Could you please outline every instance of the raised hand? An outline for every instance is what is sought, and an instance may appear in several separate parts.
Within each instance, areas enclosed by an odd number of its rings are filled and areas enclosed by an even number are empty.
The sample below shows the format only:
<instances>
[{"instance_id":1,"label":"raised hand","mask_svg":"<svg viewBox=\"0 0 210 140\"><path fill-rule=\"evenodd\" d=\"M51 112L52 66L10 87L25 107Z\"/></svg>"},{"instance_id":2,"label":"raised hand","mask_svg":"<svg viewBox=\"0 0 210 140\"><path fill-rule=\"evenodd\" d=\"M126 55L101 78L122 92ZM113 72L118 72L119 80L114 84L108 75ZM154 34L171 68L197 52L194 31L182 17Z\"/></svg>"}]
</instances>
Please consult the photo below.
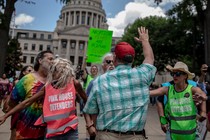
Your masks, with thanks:
<instances>
[{"instance_id":1,"label":"raised hand","mask_svg":"<svg viewBox=\"0 0 210 140\"><path fill-rule=\"evenodd\" d=\"M148 29L145 29L147 28L140 26L142 27L138 28L139 37L134 37L134 39L138 42L149 41Z\"/></svg>"}]
</instances>

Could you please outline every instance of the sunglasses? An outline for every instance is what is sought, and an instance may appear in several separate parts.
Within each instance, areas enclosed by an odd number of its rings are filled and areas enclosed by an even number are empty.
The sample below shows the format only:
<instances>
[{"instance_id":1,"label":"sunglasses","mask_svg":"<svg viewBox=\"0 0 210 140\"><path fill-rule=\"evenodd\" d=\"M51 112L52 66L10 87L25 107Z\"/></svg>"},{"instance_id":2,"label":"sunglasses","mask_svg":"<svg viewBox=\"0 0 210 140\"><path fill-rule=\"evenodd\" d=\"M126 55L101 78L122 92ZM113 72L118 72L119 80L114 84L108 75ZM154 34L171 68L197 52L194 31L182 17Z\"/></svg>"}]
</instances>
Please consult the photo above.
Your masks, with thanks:
<instances>
[{"instance_id":1,"label":"sunglasses","mask_svg":"<svg viewBox=\"0 0 210 140\"><path fill-rule=\"evenodd\" d=\"M186 75L186 73L182 72L172 72L170 73L173 78L174 76L178 77L182 75Z\"/></svg>"},{"instance_id":2,"label":"sunglasses","mask_svg":"<svg viewBox=\"0 0 210 140\"><path fill-rule=\"evenodd\" d=\"M32 70L27 70L28 72L32 72Z\"/></svg>"},{"instance_id":3,"label":"sunglasses","mask_svg":"<svg viewBox=\"0 0 210 140\"><path fill-rule=\"evenodd\" d=\"M113 60L106 60L104 61L108 64L111 64L111 61L113 64Z\"/></svg>"}]
</instances>

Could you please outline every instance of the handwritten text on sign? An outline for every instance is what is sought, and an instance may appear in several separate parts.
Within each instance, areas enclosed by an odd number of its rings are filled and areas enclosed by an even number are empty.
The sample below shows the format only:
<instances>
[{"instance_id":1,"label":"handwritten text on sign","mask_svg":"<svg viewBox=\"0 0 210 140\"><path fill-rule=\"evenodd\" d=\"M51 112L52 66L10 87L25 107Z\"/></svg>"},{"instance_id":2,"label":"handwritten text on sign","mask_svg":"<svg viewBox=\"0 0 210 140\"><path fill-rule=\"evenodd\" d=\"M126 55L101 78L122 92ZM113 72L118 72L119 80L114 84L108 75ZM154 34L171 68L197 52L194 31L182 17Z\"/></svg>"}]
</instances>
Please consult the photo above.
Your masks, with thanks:
<instances>
[{"instance_id":1,"label":"handwritten text on sign","mask_svg":"<svg viewBox=\"0 0 210 140\"><path fill-rule=\"evenodd\" d=\"M87 54L88 58L87 62L101 63L103 55L110 51L112 39L112 31L99 29L91 28L90 31L88 43L88 47Z\"/></svg>"}]
</instances>

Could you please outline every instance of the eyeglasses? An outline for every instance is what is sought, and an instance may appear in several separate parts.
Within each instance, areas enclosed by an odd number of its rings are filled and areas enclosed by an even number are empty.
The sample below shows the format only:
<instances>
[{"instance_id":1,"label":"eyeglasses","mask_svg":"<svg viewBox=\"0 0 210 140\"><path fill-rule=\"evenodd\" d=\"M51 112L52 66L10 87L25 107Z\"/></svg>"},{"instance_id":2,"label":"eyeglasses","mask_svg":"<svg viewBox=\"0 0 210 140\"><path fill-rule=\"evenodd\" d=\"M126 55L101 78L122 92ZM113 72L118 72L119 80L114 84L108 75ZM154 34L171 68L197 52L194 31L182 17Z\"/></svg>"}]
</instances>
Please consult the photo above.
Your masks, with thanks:
<instances>
[{"instance_id":1,"label":"eyeglasses","mask_svg":"<svg viewBox=\"0 0 210 140\"><path fill-rule=\"evenodd\" d=\"M172 72L170 73L173 78L174 76L178 77L182 75L186 75L186 73L182 72Z\"/></svg>"},{"instance_id":2,"label":"eyeglasses","mask_svg":"<svg viewBox=\"0 0 210 140\"><path fill-rule=\"evenodd\" d=\"M113 60L106 60L104 61L108 64L111 64L111 61L113 64Z\"/></svg>"}]
</instances>

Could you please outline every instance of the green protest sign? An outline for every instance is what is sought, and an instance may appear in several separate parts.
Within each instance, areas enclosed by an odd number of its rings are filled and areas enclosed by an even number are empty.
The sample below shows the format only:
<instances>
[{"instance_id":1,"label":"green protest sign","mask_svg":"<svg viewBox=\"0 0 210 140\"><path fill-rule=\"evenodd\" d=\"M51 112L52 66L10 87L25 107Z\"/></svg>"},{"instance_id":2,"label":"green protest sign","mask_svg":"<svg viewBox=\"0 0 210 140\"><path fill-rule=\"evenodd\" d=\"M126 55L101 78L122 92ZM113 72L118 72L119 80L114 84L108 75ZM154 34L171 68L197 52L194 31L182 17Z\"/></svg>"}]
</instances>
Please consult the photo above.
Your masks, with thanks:
<instances>
[{"instance_id":1,"label":"green protest sign","mask_svg":"<svg viewBox=\"0 0 210 140\"><path fill-rule=\"evenodd\" d=\"M110 51L112 40L112 33L114 32L107 30L92 28L90 28L89 38L88 42L87 57L87 62L100 63L101 63L101 58L102 60L103 55Z\"/></svg>"}]
</instances>

